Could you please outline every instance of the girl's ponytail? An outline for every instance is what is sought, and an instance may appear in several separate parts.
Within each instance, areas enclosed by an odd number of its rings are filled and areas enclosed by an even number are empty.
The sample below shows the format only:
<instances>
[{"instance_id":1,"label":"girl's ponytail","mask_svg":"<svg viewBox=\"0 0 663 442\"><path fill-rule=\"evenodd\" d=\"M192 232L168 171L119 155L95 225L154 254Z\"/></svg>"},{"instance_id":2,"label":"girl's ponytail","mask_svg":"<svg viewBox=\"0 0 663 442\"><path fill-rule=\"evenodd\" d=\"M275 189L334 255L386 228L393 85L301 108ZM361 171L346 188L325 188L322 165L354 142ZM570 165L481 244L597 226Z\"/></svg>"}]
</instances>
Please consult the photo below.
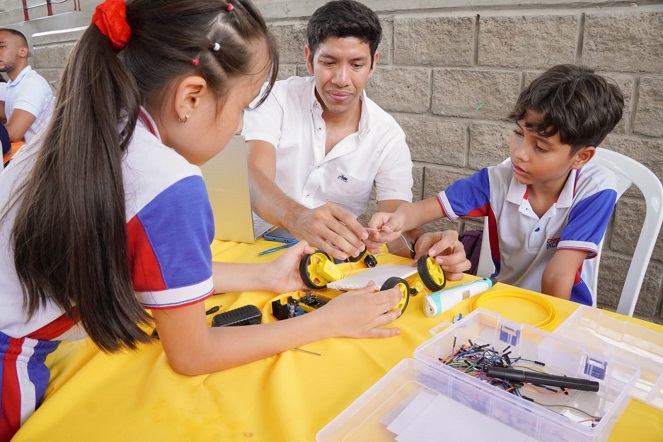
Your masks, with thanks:
<instances>
[{"instance_id":1,"label":"girl's ponytail","mask_svg":"<svg viewBox=\"0 0 663 442\"><path fill-rule=\"evenodd\" d=\"M13 232L13 244L16 268L24 290L25 305L30 316L50 299L74 318L74 308L88 334L104 351L116 351L122 346L133 348L137 342L149 340L138 326L149 322L149 317L137 300L132 287L128 264L125 201L121 164L135 127L140 105L140 98L135 82L125 69L108 39L94 24L85 31L73 49L58 88L57 104L33 173L28 181Z\"/></svg>"},{"instance_id":2,"label":"girl's ponytail","mask_svg":"<svg viewBox=\"0 0 663 442\"><path fill-rule=\"evenodd\" d=\"M93 24L82 35L70 55L59 86L55 111L32 172L15 201L19 206L11 238L16 269L23 288L25 309L31 316L46 302L52 302L74 317L78 316L92 340L106 352L135 347L137 343L149 339L142 329L151 321L133 291L127 247L125 196L122 173L122 161L131 140L141 105L149 103L159 110L169 89L183 75L200 75L220 99L228 92L233 79L255 73L255 49L257 44L266 44L271 71L268 92L275 80L278 66L278 51L262 17L250 0L128 0L125 21L123 0L106 0ZM130 32L122 32L125 24Z\"/></svg>"}]
</instances>

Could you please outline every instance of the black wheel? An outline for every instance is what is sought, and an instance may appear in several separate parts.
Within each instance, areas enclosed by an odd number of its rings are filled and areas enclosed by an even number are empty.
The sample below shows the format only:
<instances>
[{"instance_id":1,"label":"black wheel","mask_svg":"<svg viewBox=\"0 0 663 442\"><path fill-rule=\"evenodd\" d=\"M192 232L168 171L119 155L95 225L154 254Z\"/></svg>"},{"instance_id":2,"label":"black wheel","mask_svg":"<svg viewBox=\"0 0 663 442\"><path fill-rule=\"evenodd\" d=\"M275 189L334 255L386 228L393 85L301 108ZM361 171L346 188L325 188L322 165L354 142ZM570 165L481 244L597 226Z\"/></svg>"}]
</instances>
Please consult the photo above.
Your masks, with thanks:
<instances>
[{"instance_id":1,"label":"black wheel","mask_svg":"<svg viewBox=\"0 0 663 442\"><path fill-rule=\"evenodd\" d=\"M328 254L319 250L311 254L306 254L301 258L299 268L300 276L307 287L314 289L321 289L326 287L329 280L326 276L324 269L326 262L333 262Z\"/></svg>"},{"instance_id":2,"label":"black wheel","mask_svg":"<svg viewBox=\"0 0 663 442\"><path fill-rule=\"evenodd\" d=\"M346 260L349 262L356 262L363 261L367 267L371 268L377 266L377 260L371 253L370 254L367 249L361 252L358 256L354 257L350 257Z\"/></svg>"},{"instance_id":3,"label":"black wheel","mask_svg":"<svg viewBox=\"0 0 663 442\"><path fill-rule=\"evenodd\" d=\"M348 262L356 262L360 261L366 254L367 252L366 248L365 250L355 257L350 256L347 259Z\"/></svg>"},{"instance_id":4,"label":"black wheel","mask_svg":"<svg viewBox=\"0 0 663 442\"><path fill-rule=\"evenodd\" d=\"M410 292L409 286L406 280L398 277L390 277L381 285L380 291L387 290L397 286L403 295L400 301L396 307L400 309L402 314L406 309L409 302Z\"/></svg>"},{"instance_id":5,"label":"black wheel","mask_svg":"<svg viewBox=\"0 0 663 442\"><path fill-rule=\"evenodd\" d=\"M435 259L428 256L421 256L417 262L417 267L420 278L428 290L434 292L440 290L446 286L446 276L443 269L435 261Z\"/></svg>"}]
</instances>

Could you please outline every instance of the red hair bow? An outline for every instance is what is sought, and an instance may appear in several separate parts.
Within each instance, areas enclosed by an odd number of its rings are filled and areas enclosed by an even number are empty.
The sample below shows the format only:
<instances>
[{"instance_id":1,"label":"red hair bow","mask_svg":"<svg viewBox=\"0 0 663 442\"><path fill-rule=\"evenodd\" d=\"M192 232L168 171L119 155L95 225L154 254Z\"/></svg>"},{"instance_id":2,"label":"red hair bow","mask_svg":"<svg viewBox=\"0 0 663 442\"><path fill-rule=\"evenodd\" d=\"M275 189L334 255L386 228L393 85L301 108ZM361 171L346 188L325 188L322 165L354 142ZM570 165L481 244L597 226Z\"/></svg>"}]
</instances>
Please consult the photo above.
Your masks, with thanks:
<instances>
[{"instance_id":1,"label":"red hair bow","mask_svg":"<svg viewBox=\"0 0 663 442\"><path fill-rule=\"evenodd\" d=\"M114 49L121 49L125 47L131 35L131 30L126 20L126 5L124 0L106 0L97 6L93 15L91 24L94 24L101 32L105 36L110 40L111 44Z\"/></svg>"}]
</instances>

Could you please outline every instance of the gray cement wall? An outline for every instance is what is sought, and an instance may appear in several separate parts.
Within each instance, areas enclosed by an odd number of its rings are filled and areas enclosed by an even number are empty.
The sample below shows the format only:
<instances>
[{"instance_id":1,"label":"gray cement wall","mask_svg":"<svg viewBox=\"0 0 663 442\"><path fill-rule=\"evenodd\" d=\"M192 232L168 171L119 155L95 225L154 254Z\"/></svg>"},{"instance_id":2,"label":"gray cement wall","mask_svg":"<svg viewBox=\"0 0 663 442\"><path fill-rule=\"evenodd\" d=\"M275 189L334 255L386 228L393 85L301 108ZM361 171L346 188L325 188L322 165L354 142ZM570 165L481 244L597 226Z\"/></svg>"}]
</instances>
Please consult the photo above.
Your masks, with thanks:
<instances>
[{"instance_id":1,"label":"gray cement wall","mask_svg":"<svg viewBox=\"0 0 663 442\"><path fill-rule=\"evenodd\" d=\"M605 141L603 146L625 154L644 164L663 180L663 8L662 2L568 1L556 0L522 1L502 0L465 2L461 0L381 1L364 2L379 13L384 29L384 37L379 49L381 56L377 71L367 87L367 94L399 121L407 135L415 166L415 199L425 198L485 166L498 163L508 156L508 140L512 125L504 119L522 88L546 68L558 63L585 64L614 79L623 90L626 100L625 118ZM630 190L619 201L604 244L599 286L599 306L610 309L616 306L644 216L644 201L638 191ZM279 42L282 58L281 77L306 74L303 53L306 18L325 1L303 1L257 0ZM70 48L81 29L34 35L35 68L56 86ZM660 234L636 308L636 316L663 324L663 240ZM425 227L429 229L451 228L460 230L481 227L481 220L457 222L440 221ZM361 219L366 221L375 208L375 204Z\"/></svg>"},{"instance_id":2,"label":"gray cement wall","mask_svg":"<svg viewBox=\"0 0 663 442\"><path fill-rule=\"evenodd\" d=\"M0 26L13 28L23 33L26 37L31 48L33 47L32 37L34 34L56 30L69 29L88 25L95 8L99 1L87 0L67 0L61 3L52 3L53 16L47 16L47 8L44 0L31 0L27 2L30 7L29 12L30 21L24 21L24 14L21 1L15 0L0 0Z\"/></svg>"}]
</instances>

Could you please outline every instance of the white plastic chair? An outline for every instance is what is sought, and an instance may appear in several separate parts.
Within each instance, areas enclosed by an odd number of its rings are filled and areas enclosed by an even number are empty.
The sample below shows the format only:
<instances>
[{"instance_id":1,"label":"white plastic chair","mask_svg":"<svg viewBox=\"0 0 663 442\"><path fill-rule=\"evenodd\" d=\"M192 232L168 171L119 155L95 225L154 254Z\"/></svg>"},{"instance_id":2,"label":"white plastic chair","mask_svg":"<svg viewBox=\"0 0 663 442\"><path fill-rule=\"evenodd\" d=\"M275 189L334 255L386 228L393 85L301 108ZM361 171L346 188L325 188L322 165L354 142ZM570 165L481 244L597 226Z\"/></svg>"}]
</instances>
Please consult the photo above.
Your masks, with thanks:
<instances>
[{"instance_id":1,"label":"white plastic chair","mask_svg":"<svg viewBox=\"0 0 663 442\"><path fill-rule=\"evenodd\" d=\"M632 158L613 151L597 147L596 154L592 161L609 169L615 174L617 181L617 200L633 184L642 192L646 205L646 215L624 284L616 311L621 314L632 316L634 312L636 304L644 278L663 220L663 186L658 178L648 168ZM485 221L477 276L489 277L495 270L490 255L487 220ZM595 267L595 278L592 282L592 292L597 294L598 274L603 241L600 242L597 257L585 263Z\"/></svg>"}]
</instances>

